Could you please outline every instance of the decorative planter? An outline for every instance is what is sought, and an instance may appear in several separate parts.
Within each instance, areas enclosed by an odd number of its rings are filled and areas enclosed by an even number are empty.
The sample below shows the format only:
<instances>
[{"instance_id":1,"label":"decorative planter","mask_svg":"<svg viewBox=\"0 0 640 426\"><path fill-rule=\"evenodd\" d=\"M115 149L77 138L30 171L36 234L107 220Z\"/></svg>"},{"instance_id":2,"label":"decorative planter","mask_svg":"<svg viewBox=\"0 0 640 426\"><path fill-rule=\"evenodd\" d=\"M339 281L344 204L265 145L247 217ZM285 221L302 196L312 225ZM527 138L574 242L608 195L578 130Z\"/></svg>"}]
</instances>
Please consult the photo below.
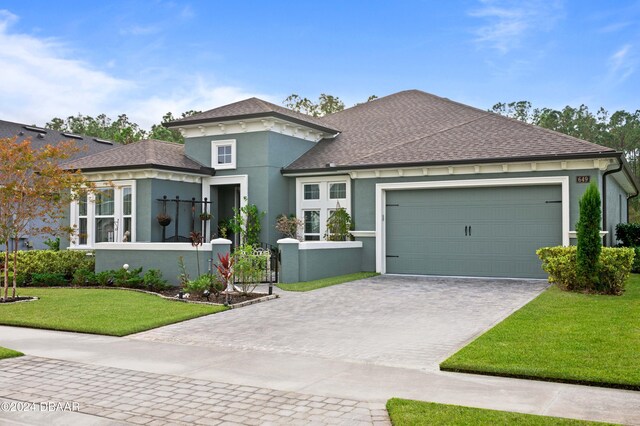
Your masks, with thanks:
<instances>
[{"instance_id":1,"label":"decorative planter","mask_svg":"<svg viewBox=\"0 0 640 426\"><path fill-rule=\"evenodd\" d=\"M158 223L162 226L165 227L169 225L171 223L172 219L171 217L166 215L161 214L157 216Z\"/></svg>"}]
</instances>

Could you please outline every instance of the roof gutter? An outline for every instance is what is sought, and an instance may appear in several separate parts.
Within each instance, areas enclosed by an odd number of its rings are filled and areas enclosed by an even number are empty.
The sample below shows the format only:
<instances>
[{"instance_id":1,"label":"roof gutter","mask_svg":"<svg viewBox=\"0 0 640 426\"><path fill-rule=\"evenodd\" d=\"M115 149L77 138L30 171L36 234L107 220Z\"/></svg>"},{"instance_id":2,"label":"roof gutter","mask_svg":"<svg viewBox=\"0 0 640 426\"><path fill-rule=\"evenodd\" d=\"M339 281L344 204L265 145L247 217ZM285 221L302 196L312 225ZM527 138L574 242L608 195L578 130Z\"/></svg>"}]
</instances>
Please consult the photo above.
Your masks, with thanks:
<instances>
[{"instance_id":1,"label":"roof gutter","mask_svg":"<svg viewBox=\"0 0 640 426\"><path fill-rule=\"evenodd\" d=\"M209 118L196 119L181 121L174 121L161 124L168 128L176 128L191 125L210 123L218 123L222 122L243 120L257 118L265 118L272 117L277 118L294 123L312 128L330 134L336 134L341 132L338 130L327 127L297 118L276 112L264 112L260 113L246 114L225 117Z\"/></svg>"},{"instance_id":2,"label":"roof gutter","mask_svg":"<svg viewBox=\"0 0 640 426\"><path fill-rule=\"evenodd\" d=\"M484 159L469 159L453 161L430 161L406 163L392 163L378 164L333 166L329 166L322 168L296 169L289 169L285 168L281 169L281 174L285 175L290 174L298 174L328 172L359 170L366 170L387 168L426 167L479 164L510 162L522 162L563 160L580 159L609 158L614 157L619 159L624 153L613 151L599 152L576 154L543 155L537 156L488 158ZM639 188L634 180L634 187Z\"/></svg>"},{"instance_id":3,"label":"roof gutter","mask_svg":"<svg viewBox=\"0 0 640 426\"><path fill-rule=\"evenodd\" d=\"M609 170L604 172L602 176L602 229L606 231L608 227L607 226L607 179L606 179L609 174L617 173L623 170L624 164L621 156L619 159L619 165L617 168ZM603 235L603 245L606 246L608 245L608 234Z\"/></svg>"},{"instance_id":4,"label":"roof gutter","mask_svg":"<svg viewBox=\"0 0 640 426\"><path fill-rule=\"evenodd\" d=\"M114 171L121 170L154 169L197 174L200 174L208 176L214 176L216 173L216 169L202 166L199 170L181 167L175 167L163 165L149 164L144 164L142 165L118 166L92 167L90 168L71 168L68 170L77 170L83 172L91 172Z\"/></svg>"}]
</instances>

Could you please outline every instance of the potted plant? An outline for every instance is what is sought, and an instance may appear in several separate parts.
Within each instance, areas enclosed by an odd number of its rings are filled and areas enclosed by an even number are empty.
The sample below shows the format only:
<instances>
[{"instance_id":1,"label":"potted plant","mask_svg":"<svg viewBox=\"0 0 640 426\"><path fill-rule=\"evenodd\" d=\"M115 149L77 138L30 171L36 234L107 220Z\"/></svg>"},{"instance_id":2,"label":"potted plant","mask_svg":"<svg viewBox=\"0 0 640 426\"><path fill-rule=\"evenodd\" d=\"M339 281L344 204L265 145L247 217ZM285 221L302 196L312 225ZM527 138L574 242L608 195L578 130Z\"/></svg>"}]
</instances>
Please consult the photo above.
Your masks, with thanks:
<instances>
[{"instance_id":1,"label":"potted plant","mask_svg":"<svg viewBox=\"0 0 640 426\"><path fill-rule=\"evenodd\" d=\"M200 212L199 218L203 221L207 221L212 219L212 214L207 212L202 212L201 214Z\"/></svg>"},{"instance_id":2,"label":"potted plant","mask_svg":"<svg viewBox=\"0 0 640 426\"><path fill-rule=\"evenodd\" d=\"M168 226L171 223L172 219L172 218L165 213L161 213L157 215L157 220L160 225L164 227Z\"/></svg>"}]
</instances>

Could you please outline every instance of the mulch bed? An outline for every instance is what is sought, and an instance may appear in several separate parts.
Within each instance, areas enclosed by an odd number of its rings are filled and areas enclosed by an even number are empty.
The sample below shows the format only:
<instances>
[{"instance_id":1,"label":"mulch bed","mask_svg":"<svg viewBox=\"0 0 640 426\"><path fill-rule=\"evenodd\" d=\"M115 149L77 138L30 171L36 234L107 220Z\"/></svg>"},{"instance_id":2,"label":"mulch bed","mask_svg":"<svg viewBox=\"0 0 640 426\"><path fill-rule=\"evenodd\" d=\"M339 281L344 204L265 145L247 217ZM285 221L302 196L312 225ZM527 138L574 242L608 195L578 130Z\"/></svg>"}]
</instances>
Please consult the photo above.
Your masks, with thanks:
<instances>
[{"instance_id":1,"label":"mulch bed","mask_svg":"<svg viewBox=\"0 0 640 426\"><path fill-rule=\"evenodd\" d=\"M10 297L6 299L2 298L0 298L0 304L3 303L14 303L26 301L35 300L38 298L34 297L19 296L14 298Z\"/></svg>"},{"instance_id":2,"label":"mulch bed","mask_svg":"<svg viewBox=\"0 0 640 426\"><path fill-rule=\"evenodd\" d=\"M215 295L211 294L208 299L202 296L194 294L189 294L189 297L183 300L189 301L204 302L224 304L226 300L224 294L220 294L216 297ZM265 294L255 294L253 293L246 295L235 293L230 293L228 301L229 304L236 304L260 298L265 296ZM166 297L178 299L178 291L174 289L158 292L157 293Z\"/></svg>"}]
</instances>

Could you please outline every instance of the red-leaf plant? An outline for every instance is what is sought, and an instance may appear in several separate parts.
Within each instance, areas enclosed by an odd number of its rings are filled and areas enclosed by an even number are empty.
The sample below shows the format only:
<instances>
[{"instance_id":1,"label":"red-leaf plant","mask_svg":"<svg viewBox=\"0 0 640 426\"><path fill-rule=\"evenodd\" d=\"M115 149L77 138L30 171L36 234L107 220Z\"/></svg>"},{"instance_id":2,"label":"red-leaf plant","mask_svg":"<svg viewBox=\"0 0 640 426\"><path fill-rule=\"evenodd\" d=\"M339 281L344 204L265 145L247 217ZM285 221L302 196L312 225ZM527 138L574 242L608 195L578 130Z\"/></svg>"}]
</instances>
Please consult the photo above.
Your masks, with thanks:
<instances>
[{"instance_id":1,"label":"red-leaf plant","mask_svg":"<svg viewBox=\"0 0 640 426\"><path fill-rule=\"evenodd\" d=\"M223 256L218 252L218 258L219 262L216 266L217 271L220 277L220 279L223 285L223 290L226 295L226 299L225 303L228 303L228 297L229 291L233 286L233 270L234 258L228 253Z\"/></svg>"}]
</instances>

